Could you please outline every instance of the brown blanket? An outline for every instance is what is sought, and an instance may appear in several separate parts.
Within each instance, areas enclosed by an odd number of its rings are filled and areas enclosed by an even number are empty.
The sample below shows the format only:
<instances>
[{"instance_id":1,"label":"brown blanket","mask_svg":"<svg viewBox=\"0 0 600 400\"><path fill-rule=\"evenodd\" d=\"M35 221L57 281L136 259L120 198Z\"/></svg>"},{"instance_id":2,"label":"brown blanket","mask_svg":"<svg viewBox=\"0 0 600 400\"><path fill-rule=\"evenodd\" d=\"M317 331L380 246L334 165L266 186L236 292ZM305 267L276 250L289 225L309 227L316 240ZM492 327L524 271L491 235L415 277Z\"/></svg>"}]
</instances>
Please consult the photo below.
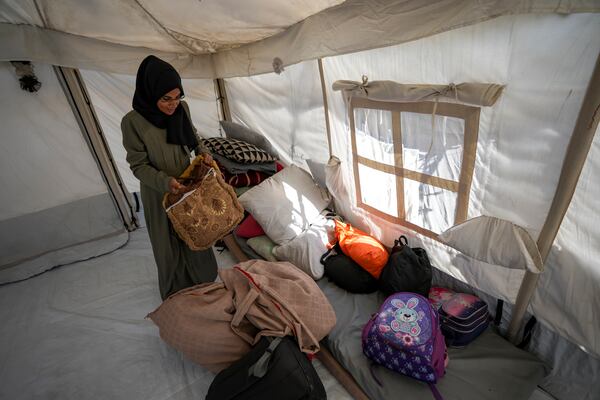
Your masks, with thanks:
<instances>
[{"instance_id":1,"label":"brown blanket","mask_svg":"<svg viewBox=\"0 0 600 400\"><path fill-rule=\"evenodd\" d=\"M308 353L319 351L319 341L329 333L336 323L335 314L331 305L313 279L288 262L275 263L259 260L250 260L230 269L219 271L222 283L204 284L185 289L171 296L156 310L148 315L160 329L160 337L191 360L217 373L239 359L263 336L281 336L292 335L296 337L301 350Z\"/></svg>"}]
</instances>

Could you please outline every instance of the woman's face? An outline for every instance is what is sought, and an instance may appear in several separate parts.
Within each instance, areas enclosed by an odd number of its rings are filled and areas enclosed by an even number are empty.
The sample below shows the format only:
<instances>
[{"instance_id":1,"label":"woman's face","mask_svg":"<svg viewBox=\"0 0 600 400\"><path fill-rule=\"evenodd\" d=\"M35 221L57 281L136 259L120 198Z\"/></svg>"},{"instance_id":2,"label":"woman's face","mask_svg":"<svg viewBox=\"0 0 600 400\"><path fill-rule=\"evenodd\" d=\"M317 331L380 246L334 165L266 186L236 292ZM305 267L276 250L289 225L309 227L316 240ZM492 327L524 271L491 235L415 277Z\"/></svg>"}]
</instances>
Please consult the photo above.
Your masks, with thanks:
<instances>
[{"instance_id":1,"label":"woman's face","mask_svg":"<svg viewBox=\"0 0 600 400\"><path fill-rule=\"evenodd\" d=\"M174 113L181 100L180 93L181 93L179 88L175 88L164 95L157 101L157 106L161 112L170 116Z\"/></svg>"}]
</instances>

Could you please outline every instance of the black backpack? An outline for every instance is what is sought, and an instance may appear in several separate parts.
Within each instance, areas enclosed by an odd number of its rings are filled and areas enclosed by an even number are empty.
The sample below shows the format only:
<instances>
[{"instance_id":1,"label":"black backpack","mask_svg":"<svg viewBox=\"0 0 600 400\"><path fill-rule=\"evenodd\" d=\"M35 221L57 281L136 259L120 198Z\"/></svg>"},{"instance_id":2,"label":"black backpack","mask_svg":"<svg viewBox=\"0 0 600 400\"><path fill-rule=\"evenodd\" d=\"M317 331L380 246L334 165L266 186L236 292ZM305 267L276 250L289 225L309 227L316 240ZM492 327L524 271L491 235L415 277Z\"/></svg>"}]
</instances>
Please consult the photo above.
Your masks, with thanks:
<instances>
[{"instance_id":1,"label":"black backpack","mask_svg":"<svg viewBox=\"0 0 600 400\"><path fill-rule=\"evenodd\" d=\"M257 400L261 399L300 400L326 400L327 396L323 385L312 364L300 350L296 342L291 337L287 336L282 338L270 338L262 337L249 353L235 363L216 375L209 389L205 400Z\"/></svg>"},{"instance_id":2,"label":"black backpack","mask_svg":"<svg viewBox=\"0 0 600 400\"><path fill-rule=\"evenodd\" d=\"M384 267L379 278L379 289L387 296L397 292L411 292L420 294L427 298L430 290L432 278L432 267L425 250L421 248L412 248L407 245L407 237L401 236L396 240L387 263Z\"/></svg>"},{"instance_id":3,"label":"black backpack","mask_svg":"<svg viewBox=\"0 0 600 400\"><path fill-rule=\"evenodd\" d=\"M321 256L321 262L324 266L324 272L327 277L339 287L349 292L359 294L372 293L378 290L378 284L376 279L368 272L349 257L343 253L338 244Z\"/></svg>"}]
</instances>

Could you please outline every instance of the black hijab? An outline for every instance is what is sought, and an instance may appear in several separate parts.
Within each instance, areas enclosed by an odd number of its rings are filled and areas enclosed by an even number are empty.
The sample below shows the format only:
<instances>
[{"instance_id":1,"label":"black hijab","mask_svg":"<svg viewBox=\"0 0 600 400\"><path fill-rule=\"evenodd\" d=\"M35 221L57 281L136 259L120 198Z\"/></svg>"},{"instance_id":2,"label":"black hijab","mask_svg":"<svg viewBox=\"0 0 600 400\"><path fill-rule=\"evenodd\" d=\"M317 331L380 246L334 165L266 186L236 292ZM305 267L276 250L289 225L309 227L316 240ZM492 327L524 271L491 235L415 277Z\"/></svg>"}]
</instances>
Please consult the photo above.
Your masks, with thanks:
<instances>
[{"instance_id":1,"label":"black hijab","mask_svg":"<svg viewBox=\"0 0 600 400\"><path fill-rule=\"evenodd\" d=\"M168 63L154 56L150 55L143 60L137 72L135 93L133 99L133 108L152 124L159 128L167 130L167 142L171 144L186 145L194 149L198 144L191 122L181 103L177 107L175 112L170 116L159 110L157 102L160 98L173 89L179 88L182 96L184 95L180 77L176 70Z\"/></svg>"}]
</instances>

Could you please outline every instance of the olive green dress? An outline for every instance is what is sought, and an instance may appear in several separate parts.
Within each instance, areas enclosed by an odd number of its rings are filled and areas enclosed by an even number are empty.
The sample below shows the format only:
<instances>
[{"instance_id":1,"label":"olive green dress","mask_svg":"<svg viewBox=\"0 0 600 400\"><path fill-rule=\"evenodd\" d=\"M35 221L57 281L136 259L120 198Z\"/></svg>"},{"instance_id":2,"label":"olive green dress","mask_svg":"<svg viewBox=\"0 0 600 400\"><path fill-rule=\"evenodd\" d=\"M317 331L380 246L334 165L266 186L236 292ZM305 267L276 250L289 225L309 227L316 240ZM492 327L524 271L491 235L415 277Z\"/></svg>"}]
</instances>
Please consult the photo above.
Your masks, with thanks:
<instances>
[{"instance_id":1,"label":"olive green dress","mask_svg":"<svg viewBox=\"0 0 600 400\"><path fill-rule=\"evenodd\" d=\"M155 127L140 114L134 110L126 114L121 123L124 146L127 152L127 160L133 173L139 180L145 219L157 267L160 294L163 299L182 289L199 283L215 281L217 273L217 263L212 248L201 251L193 251L177 236L172 227L162 204L163 195L169 190L168 184L171 177L178 177L190 163L189 155L183 146L166 143L166 130ZM189 116L189 110L183 101L182 104ZM202 148L195 151L206 150Z\"/></svg>"}]
</instances>

